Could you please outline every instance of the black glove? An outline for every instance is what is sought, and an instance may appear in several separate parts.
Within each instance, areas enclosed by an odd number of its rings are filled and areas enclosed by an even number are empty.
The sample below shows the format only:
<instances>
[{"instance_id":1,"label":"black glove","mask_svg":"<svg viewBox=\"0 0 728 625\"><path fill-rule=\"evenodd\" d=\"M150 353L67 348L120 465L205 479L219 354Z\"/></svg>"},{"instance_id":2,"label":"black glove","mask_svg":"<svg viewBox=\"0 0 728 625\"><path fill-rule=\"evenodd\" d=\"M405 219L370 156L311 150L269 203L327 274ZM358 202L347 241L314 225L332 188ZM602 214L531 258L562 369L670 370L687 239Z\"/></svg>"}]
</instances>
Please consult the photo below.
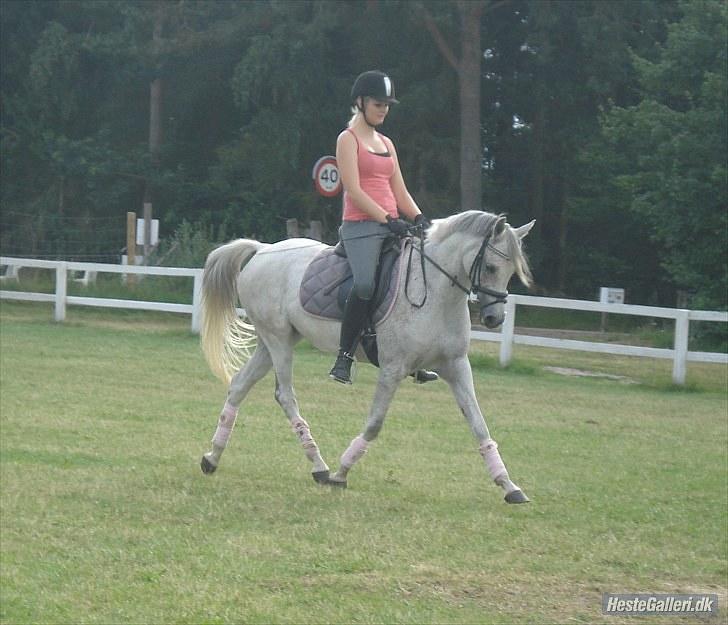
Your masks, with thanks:
<instances>
[{"instance_id":1,"label":"black glove","mask_svg":"<svg viewBox=\"0 0 728 625\"><path fill-rule=\"evenodd\" d=\"M386 218L387 221L386 225L393 234L400 237L405 236L408 232L410 226L407 222L401 219L397 218L393 218L388 214Z\"/></svg>"},{"instance_id":2,"label":"black glove","mask_svg":"<svg viewBox=\"0 0 728 625\"><path fill-rule=\"evenodd\" d=\"M431 222L421 213L416 216L414 220L414 224L416 227L420 227L424 230L428 229L431 225Z\"/></svg>"}]
</instances>

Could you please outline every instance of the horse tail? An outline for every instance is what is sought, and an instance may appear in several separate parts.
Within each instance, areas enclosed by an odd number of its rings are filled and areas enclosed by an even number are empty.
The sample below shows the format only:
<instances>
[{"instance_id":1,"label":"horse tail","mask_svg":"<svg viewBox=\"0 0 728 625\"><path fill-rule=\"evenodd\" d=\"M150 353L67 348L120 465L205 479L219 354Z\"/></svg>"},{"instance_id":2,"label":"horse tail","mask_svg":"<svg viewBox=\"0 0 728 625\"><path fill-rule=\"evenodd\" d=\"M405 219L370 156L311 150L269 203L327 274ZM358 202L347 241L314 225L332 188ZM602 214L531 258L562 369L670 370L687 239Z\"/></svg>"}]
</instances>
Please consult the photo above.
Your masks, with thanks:
<instances>
[{"instance_id":1,"label":"horse tail","mask_svg":"<svg viewBox=\"0 0 728 625\"><path fill-rule=\"evenodd\" d=\"M237 279L239 274L256 253L267 245L257 241L246 239L237 239L215 249L208 256L204 268L202 285L201 346L210 369L219 378L229 384L233 376L249 358L256 341L255 329L253 325L240 319L237 312Z\"/></svg>"}]
</instances>

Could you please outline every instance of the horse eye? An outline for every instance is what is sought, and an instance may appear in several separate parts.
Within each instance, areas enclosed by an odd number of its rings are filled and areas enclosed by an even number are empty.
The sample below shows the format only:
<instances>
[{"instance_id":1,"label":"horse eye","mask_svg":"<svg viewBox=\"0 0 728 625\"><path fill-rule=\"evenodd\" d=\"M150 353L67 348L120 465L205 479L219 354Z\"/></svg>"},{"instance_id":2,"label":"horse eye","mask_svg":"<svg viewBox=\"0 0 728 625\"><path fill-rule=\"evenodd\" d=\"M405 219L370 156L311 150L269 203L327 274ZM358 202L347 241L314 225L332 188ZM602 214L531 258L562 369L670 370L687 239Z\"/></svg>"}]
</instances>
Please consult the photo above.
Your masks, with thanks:
<instances>
[{"instance_id":1,"label":"horse eye","mask_svg":"<svg viewBox=\"0 0 728 625\"><path fill-rule=\"evenodd\" d=\"M490 264L486 264L486 271L487 273L492 274L496 272L496 268L495 266Z\"/></svg>"}]
</instances>

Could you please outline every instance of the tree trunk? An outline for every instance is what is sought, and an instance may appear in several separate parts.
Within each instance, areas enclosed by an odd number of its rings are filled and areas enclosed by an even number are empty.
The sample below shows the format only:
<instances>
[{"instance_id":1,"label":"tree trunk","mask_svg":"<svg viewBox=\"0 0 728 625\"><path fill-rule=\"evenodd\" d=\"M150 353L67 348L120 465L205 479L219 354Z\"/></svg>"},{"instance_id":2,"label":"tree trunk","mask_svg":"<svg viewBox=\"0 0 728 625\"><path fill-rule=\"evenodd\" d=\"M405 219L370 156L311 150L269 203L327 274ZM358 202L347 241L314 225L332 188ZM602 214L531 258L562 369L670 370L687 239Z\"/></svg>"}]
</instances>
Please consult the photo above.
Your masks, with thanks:
<instances>
[{"instance_id":1,"label":"tree trunk","mask_svg":"<svg viewBox=\"0 0 728 625\"><path fill-rule=\"evenodd\" d=\"M158 75L150 84L149 148L151 157L152 168L156 169L159 165L159 155L162 139L162 80ZM151 250L151 227L153 215L153 196L150 182L148 178L145 184L143 204L144 232L144 263L146 266ZM161 46L163 21L163 8L161 4L157 4L154 16L153 43L154 53L157 57Z\"/></svg>"},{"instance_id":2,"label":"tree trunk","mask_svg":"<svg viewBox=\"0 0 728 625\"><path fill-rule=\"evenodd\" d=\"M544 125L545 117L543 105L540 101L537 106L533 127L532 152L533 174L531 182L531 191L530 195L531 203L531 214L536 221L534 233L539 241L542 240L544 212Z\"/></svg>"},{"instance_id":3,"label":"tree trunk","mask_svg":"<svg viewBox=\"0 0 728 625\"><path fill-rule=\"evenodd\" d=\"M566 282L567 268L566 257L568 230L568 217L567 204L569 200L570 190L568 171L568 167L565 163L562 167L562 177L560 187L559 218L559 230L557 264L557 283L558 287L561 292L566 292Z\"/></svg>"},{"instance_id":4,"label":"tree trunk","mask_svg":"<svg viewBox=\"0 0 728 625\"><path fill-rule=\"evenodd\" d=\"M459 66L459 85L461 118L460 169L461 210L482 210L482 149L480 116L481 90L481 52L480 19L483 7L481 3L457 2L461 25L461 56Z\"/></svg>"},{"instance_id":5,"label":"tree trunk","mask_svg":"<svg viewBox=\"0 0 728 625\"><path fill-rule=\"evenodd\" d=\"M482 205L482 138L480 117L481 95L481 65L482 55L480 29L483 12L499 6L501 2L486 3L482 0L457 0L456 4L460 23L461 56L458 58L446 41L432 16L421 6L425 25L443 56L458 74L459 86L461 132L460 145L460 203L462 209L473 209L480 210Z\"/></svg>"}]
</instances>

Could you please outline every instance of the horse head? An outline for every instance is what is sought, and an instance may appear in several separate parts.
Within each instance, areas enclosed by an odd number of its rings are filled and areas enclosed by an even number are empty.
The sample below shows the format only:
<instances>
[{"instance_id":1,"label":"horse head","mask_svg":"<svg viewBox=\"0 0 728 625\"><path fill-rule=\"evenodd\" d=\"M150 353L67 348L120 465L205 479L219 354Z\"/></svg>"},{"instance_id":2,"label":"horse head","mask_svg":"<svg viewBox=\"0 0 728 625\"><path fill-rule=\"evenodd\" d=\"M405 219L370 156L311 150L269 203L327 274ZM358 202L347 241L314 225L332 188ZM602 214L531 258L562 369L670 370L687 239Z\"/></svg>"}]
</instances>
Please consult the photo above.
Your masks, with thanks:
<instances>
[{"instance_id":1,"label":"horse head","mask_svg":"<svg viewBox=\"0 0 728 625\"><path fill-rule=\"evenodd\" d=\"M480 310L480 322L489 329L498 328L505 320L505 304L508 293L507 288L512 277L515 273L526 286L530 285L531 276L527 260L522 250L521 240L528 234L535 222L533 221L518 228L512 228L507 222L505 216L499 215L490 230L485 234L475 255L470 262L469 274L471 282L471 289L478 299Z\"/></svg>"},{"instance_id":2,"label":"horse head","mask_svg":"<svg viewBox=\"0 0 728 625\"><path fill-rule=\"evenodd\" d=\"M459 214L436 222L428 237L432 240L441 241L453 234L460 234L458 241L458 248L461 253L462 264L458 273L468 276L470 292L476 296L480 306L480 322L488 328L497 328L503 323L505 316L505 303L508 295L507 286L515 273L526 286L530 285L531 275L527 259L522 249L521 241L533 227L535 220L518 228L513 228L508 224L504 215L496 215L480 211L466 211Z\"/></svg>"}]
</instances>

